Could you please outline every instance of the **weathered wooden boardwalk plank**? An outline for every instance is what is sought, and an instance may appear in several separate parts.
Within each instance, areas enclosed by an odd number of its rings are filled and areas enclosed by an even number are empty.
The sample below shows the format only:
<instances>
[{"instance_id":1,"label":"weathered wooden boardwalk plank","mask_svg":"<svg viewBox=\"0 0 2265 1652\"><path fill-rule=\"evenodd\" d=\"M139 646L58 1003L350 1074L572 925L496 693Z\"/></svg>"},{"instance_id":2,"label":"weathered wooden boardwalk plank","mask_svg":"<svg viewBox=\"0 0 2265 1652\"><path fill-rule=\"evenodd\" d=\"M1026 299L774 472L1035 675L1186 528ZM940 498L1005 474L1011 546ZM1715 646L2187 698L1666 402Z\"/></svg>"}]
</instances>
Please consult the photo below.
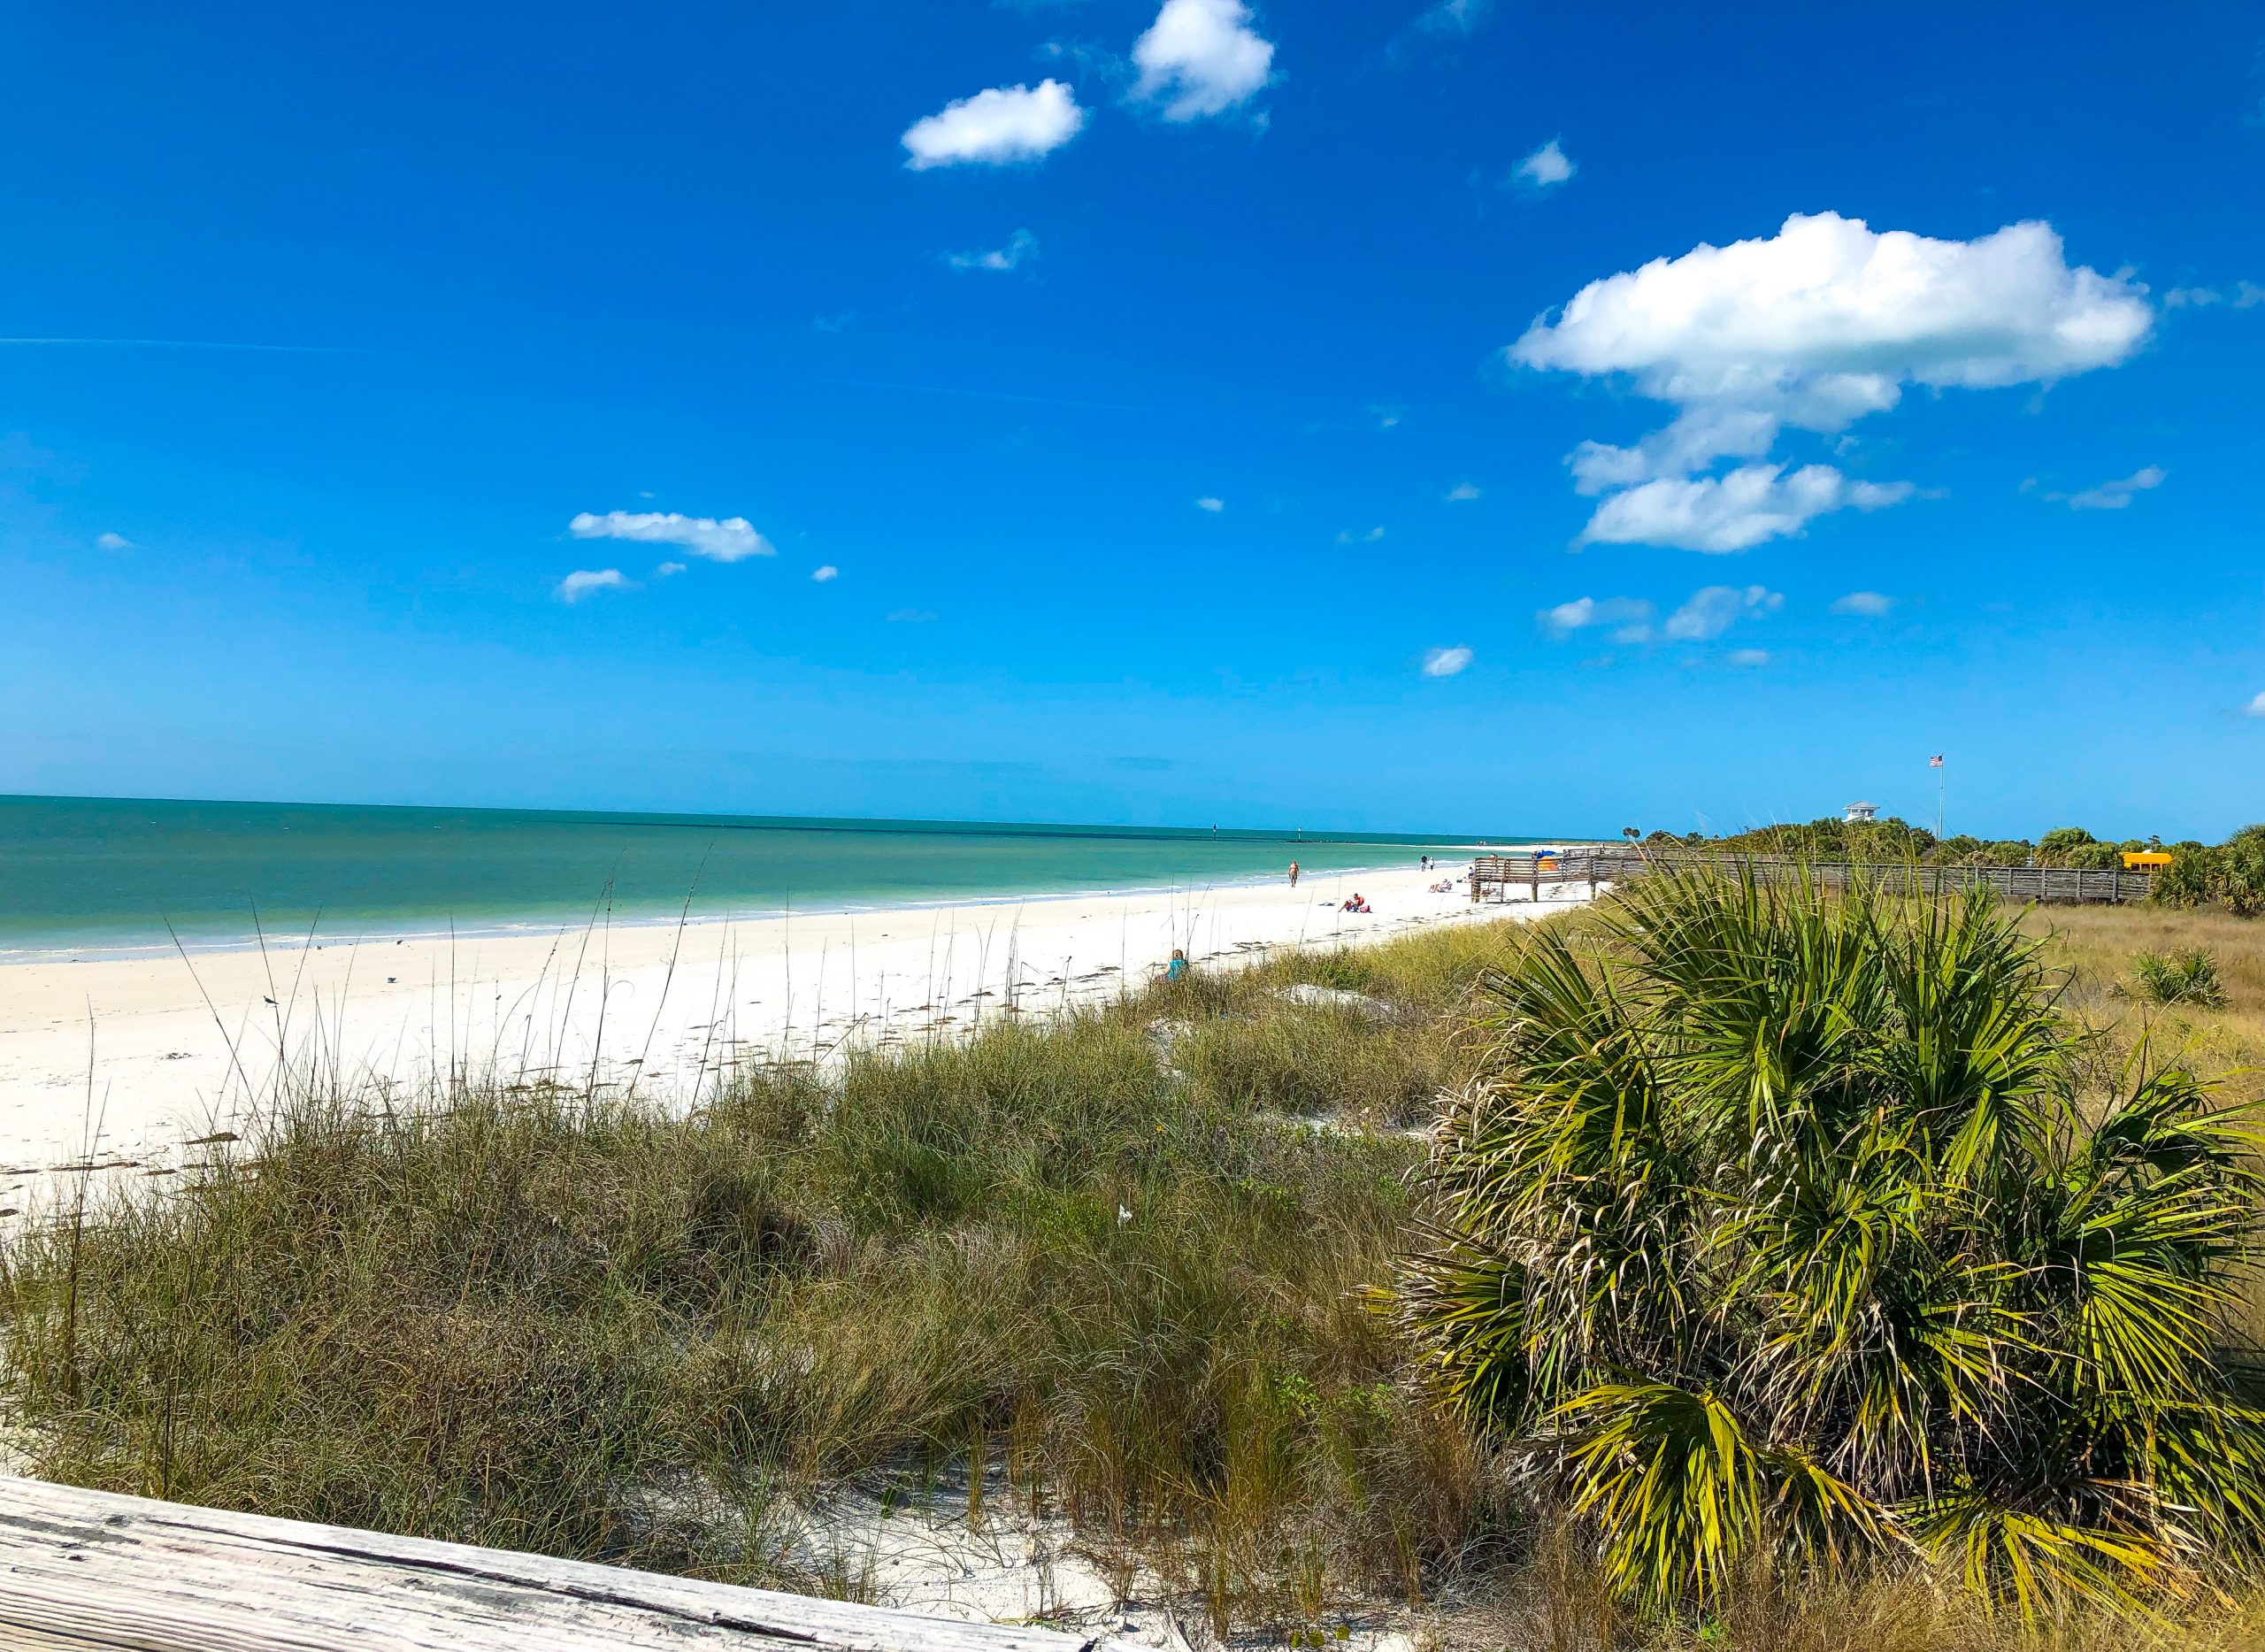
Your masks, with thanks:
<instances>
[{"instance_id":1,"label":"weathered wooden boardwalk plank","mask_svg":"<svg viewBox=\"0 0 2265 1652\"><path fill-rule=\"evenodd\" d=\"M0 1647L11 1652L528 1652L664 1648L680 1652L1105 1652L1105 1639L1013 1625L972 1625L876 1608L460 1545L220 1511L0 1476Z\"/></svg>"}]
</instances>

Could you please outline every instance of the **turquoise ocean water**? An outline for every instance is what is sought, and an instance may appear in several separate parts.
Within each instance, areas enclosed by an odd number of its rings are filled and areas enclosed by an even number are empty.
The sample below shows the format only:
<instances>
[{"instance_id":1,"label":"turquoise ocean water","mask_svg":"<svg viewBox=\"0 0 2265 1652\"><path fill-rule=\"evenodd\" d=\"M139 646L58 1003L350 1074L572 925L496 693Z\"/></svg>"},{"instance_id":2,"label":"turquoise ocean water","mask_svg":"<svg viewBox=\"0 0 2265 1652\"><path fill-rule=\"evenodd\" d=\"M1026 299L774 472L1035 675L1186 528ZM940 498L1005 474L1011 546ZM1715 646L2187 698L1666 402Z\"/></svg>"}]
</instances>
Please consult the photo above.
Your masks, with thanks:
<instances>
[{"instance_id":1,"label":"turquoise ocean water","mask_svg":"<svg viewBox=\"0 0 2265 1652\"><path fill-rule=\"evenodd\" d=\"M1278 876L1294 857L1311 872L1409 865L1424 852L1460 849L1479 840L1432 837L736 817L0 796L0 958L170 948L167 924L189 945L237 944L255 936L303 934L315 923L326 935L486 931L583 920L610 906L614 921L674 918L689 897L695 918L1215 884ZM1493 845L1532 841L1496 835Z\"/></svg>"}]
</instances>

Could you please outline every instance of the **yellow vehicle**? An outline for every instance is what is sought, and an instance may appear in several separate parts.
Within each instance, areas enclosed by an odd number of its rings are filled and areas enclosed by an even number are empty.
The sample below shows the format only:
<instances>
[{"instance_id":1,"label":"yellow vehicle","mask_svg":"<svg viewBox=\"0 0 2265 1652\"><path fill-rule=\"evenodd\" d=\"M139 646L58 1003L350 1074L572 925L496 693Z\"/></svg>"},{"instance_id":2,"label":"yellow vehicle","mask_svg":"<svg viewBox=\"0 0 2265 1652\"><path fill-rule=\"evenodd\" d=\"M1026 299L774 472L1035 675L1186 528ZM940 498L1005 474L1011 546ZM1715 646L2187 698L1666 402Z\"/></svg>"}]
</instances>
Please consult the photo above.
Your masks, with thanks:
<instances>
[{"instance_id":1,"label":"yellow vehicle","mask_svg":"<svg viewBox=\"0 0 2265 1652\"><path fill-rule=\"evenodd\" d=\"M2123 851L2121 856L2123 870L2150 872L2171 864L2174 857L2168 852L2157 850Z\"/></svg>"}]
</instances>

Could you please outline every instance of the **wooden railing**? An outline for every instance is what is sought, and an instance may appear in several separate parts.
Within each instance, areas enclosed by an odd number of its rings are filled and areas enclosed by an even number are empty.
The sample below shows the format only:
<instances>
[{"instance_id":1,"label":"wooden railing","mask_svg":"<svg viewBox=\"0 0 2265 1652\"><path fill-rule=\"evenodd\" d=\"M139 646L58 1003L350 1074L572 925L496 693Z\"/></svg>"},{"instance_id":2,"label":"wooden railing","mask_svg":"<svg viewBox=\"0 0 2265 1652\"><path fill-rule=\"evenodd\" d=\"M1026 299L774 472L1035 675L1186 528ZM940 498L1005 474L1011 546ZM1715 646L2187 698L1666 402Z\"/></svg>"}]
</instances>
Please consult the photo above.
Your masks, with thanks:
<instances>
[{"instance_id":1,"label":"wooden railing","mask_svg":"<svg viewBox=\"0 0 2265 1652\"><path fill-rule=\"evenodd\" d=\"M1576 849L1551 857L1479 857L1473 863L1470 886L1471 900L1508 899L1514 889L1537 901L1547 888L1577 886L1593 895L1600 888L1666 869L1705 866L1734 874L1746 870L1765 881L1802 876L1830 887L1840 887L1854 877L1889 892L1939 895L1985 886L2010 899L2044 903L2131 903L2146 899L2154 874L2110 869L2092 869L1808 862L1788 857L1716 854L1685 849Z\"/></svg>"},{"instance_id":2,"label":"wooden railing","mask_svg":"<svg viewBox=\"0 0 2265 1652\"><path fill-rule=\"evenodd\" d=\"M199 1508L0 1476L0 1647L10 1652L607 1652L667 1648L680 1652L1136 1652L1098 1636L955 1620L569 1561Z\"/></svg>"}]
</instances>

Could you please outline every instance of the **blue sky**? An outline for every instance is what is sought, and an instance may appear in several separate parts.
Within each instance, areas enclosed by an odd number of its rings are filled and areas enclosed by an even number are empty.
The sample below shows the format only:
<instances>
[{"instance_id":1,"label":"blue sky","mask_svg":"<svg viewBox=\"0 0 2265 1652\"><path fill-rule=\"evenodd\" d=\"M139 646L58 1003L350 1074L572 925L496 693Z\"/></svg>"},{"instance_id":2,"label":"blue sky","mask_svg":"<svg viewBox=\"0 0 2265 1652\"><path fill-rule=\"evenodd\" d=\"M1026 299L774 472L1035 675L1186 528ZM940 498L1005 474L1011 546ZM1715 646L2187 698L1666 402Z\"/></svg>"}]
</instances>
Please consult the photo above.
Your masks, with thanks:
<instances>
[{"instance_id":1,"label":"blue sky","mask_svg":"<svg viewBox=\"0 0 2265 1652\"><path fill-rule=\"evenodd\" d=\"M0 27L0 790L1573 834L1814 818L1859 796L1929 818L1943 751L1952 829L2217 835L2265 813L2265 16L2248 7L2077 8L2045 29L2023 8L1929 5L1828 17L1808 6L1256 5L1215 0L829 4L488 7L12 4Z\"/></svg>"}]
</instances>

